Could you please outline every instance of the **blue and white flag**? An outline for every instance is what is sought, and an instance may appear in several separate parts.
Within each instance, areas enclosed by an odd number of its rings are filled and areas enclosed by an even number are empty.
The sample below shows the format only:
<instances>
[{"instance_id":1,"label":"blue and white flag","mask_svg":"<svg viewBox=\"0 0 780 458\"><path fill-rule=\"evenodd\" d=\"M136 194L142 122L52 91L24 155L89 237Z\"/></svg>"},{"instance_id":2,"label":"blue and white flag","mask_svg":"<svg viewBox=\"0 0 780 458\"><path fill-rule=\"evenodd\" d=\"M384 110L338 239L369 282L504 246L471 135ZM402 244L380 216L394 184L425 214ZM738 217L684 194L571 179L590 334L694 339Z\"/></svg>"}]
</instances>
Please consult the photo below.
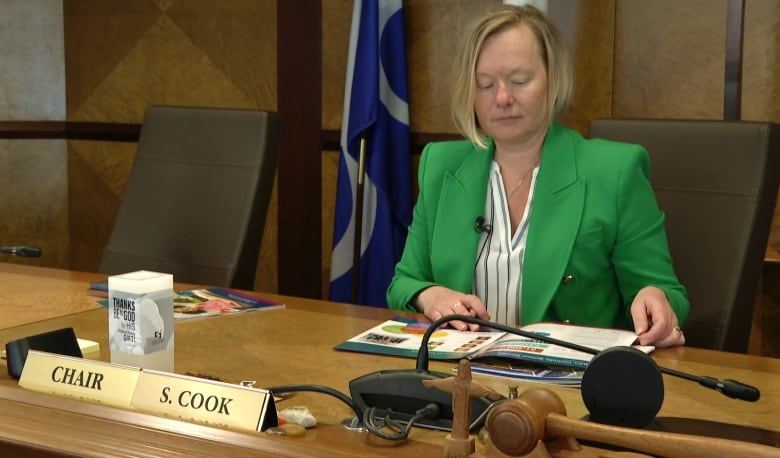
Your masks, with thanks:
<instances>
[{"instance_id":1,"label":"blue and white flag","mask_svg":"<svg viewBox=\"0 0 780 458\"><path fill-rule=\"evenodd\" d=\"M329 300L376 306L386 306L385 293L403 249L412 212L411 162L402 0L355 0L352 20L346 80L335 215L333 251ZM354 247L356 223L356 196L361 135L366 142L358 298L352 297Z\"/></svg>"}]
</instances>

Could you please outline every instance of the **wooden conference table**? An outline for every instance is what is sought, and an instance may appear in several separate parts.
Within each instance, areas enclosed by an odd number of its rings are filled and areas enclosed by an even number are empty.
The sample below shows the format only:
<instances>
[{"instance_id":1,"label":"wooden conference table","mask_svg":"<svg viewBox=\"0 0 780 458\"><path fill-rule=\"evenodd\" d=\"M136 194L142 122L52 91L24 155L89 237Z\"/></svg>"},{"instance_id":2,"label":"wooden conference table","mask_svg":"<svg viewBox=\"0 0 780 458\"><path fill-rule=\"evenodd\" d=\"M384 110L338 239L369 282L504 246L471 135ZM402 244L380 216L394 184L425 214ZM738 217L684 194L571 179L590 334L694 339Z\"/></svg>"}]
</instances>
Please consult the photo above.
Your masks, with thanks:
<instances>
[{"instance_id":1,"label":"wooden conference table","mask_svg":"<svg viewBox=\"0 0 780 458\"><path fill-rule=\"evenodd\" d=\"M5 456L328 456L378 456L431 457L442 456L444 432L414 427L407 442L390 442L365 433L349 431L339 426L342 420L352 417L352 410L336 398L319 393L300 392L277 404L278 409L299 405L307 406L318 419L318 426L297 437L230 431L21 389L0 366L0 455ZM208 375L230 383L253 379L258 387L306 384L324 385L347 394L349 380L378 370L414 368L414 360L336 351L331 347L399 313L387 310L267 294L259 295L286 303L286 308L232 316L176 322L175 336L175 372ZM690 348L657 349L652 355L660 365L692 374L734 379L759 387L763 395L757 404L734 400L692 382L665 376L665 401L659 416L692 418L771 431L780 431L780 360ZM64 327L73 327L79 337L101 343L100 359L108 361L107 312L86 294L89 281L101 279L101 275L0 263L0 343ZM564 399L569 416L576 419L588 414L576 388L549 387ZM510 384L520 385L520 390L536 385L474 375L475 380L506 395ZM449 373L454 364L432 361L431 369Z\"/></svg>"}]
</instances>

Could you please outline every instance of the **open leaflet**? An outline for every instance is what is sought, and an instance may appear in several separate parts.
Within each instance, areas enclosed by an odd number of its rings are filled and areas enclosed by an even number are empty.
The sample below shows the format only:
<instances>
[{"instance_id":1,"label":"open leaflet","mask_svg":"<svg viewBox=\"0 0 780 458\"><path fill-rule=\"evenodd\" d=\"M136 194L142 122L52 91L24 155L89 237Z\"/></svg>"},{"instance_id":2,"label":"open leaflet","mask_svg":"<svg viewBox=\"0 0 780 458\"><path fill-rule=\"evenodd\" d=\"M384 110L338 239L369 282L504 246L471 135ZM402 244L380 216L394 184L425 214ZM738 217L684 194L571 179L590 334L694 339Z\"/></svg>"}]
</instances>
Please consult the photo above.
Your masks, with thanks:
<instances>
[{"instance_id":1,"label":"open leaflet","mask_svg":"<svg viewBox=\"0 0 780 458\"><path fill-rule=\"evenodd\" d=\"M460 331L449 328L441 328L434 331L428 343L430 359L447 360L470 359L472 372L568 384L577 384L593 355L528 338L508 333L486 329L477 331ZM430 323L408 318L396 317L333 347L341 350L409 357L417 357L423 335ZM598 350L616 346L631 346L636 342L636 336L632 331L617 329L544 322L527 325L520 329ZM636 347L649 353L654 347Z\"/></svg>"}]
</instances>

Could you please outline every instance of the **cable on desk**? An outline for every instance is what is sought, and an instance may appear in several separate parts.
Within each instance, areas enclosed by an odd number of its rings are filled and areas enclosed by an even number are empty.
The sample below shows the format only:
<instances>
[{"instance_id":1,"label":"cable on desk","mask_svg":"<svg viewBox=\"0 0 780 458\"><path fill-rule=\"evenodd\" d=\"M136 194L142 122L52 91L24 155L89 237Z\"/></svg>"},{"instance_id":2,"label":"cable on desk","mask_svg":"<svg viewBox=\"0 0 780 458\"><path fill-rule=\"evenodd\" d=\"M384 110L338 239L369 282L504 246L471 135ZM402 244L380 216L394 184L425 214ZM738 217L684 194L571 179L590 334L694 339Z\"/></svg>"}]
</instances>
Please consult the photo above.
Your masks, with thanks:
<instances>
[{"instance_id":1,"label":"cable on desk","mask_svg":"<svg viewBox=\"0 0 780 458\"><path fill-rule=\"evenodd\" d=\"M384 439L395 441L406 440L411 429L418 420L427 419L435 419L440 413L440 407L435 403L429 403L423 408L416 411L415 413L404 426L399 422L391 418L392 410L388 410L384 419L377 425L375 415L376 407L371 407L363 412L363 422L367 429L373 434ZM394 434L388 434L380 429L387 427L397 432Z\"/></svg>"},{"instance_id":2,"label":"cable on desk","mask_svg":"<svg viewBox=\"0 0 780 458\"><path fill-rule=\"evenodd\" d=\"M266 389L272 393L299 392L317 392L327 394L335 397L341 400L349 406L355 413L357 418L363 418L363 413L354 401L354 400L337 390L321 385L306 385L288 385L269 388Z\"/></svg>"},{"instance_id":3,"label":"cable on desk","mask_svg":"<svg viewBox=\"0 0 780 458\"><path fill-rule=\"evenodd\" d=\"M322 385L287 385L268 388L266 389L272 393L299 392L317 392L327 394L335 397L341 400L349 406L356 414L356 418L361 419L368 430L373 434L385 439L397 441L406 439L411 429L418 420L425 419L432 419L437 417L440 413L440 407L434 403L430 403L423 408L418 410L415 414L407 423L404 428L401 423L390 418L392 411L388 411L388 415L382 420L381 424L376 424L374 419L376 407L371 407L363 412L352 399L339 391ZM398 431L394 434L388 434L380 430L386 426L396 431Z\"/></svg>"}]
</instances>

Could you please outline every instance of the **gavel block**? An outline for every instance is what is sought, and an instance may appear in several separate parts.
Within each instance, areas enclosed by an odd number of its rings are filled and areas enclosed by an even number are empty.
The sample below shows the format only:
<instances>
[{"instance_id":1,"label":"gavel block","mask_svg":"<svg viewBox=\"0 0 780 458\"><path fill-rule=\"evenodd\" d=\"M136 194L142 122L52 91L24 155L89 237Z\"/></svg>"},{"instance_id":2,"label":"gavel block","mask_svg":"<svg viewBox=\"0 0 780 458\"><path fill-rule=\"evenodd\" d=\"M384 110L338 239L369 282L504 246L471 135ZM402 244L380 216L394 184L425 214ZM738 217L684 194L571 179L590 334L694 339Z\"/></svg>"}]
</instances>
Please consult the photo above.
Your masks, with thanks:
<instances>
[{"instance_id":1,"label":"gavel block","mask_svg":"<svg viewBox=\"0 0 780 458\"><path fill-rule=\"evenodd\" d=\"M489 443L474 456L485 458L523 457L534 458L607 456L611 457L648 456L629 452L616 452L582 446L575 439L581 439L619 447L633 451L671 458L732 458L736 457L777 458L780 454L780 448L746 442L698 436L633 429L594 423L568 418L563 401L551 390L535 388L526 391L517 398L502 401L491 409L485 424L489 434Z\"/></svg>"}]
</instances>

